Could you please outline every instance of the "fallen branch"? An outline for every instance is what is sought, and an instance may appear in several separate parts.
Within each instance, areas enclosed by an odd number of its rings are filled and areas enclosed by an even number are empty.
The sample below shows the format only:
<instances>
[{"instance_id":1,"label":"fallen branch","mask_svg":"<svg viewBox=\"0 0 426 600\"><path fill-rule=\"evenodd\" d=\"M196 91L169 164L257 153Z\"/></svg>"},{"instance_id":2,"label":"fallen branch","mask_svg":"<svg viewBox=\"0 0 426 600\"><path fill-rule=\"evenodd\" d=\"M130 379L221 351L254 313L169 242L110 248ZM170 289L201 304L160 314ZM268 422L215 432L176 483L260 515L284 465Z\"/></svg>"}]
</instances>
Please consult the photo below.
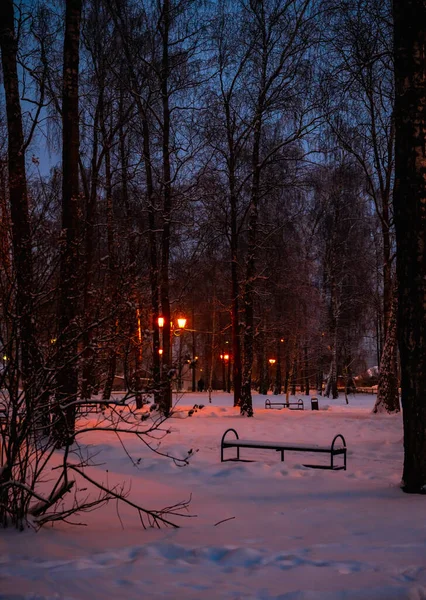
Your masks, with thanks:
<instances>
[{"instance_id":1,"label":"fallen branch","mask_svg":"<svg viewBox=\"0 0 426 600\"><path fill-rule=\"evenodd\" d=\"M214 526L216 526L222 523L232 520L236 518L235 516L231 517L230 517L222 520L214 524Z\"/></svg>"},{"instance_id":2,"label":"fallen branch","mask_svg":"<svg viewBox=\"0 0 426 600\"><path fill-rule=\"evenodd\" d=\"M176 512L178 508L183 509L188 507L188 502L183 502L159 511L149 511L129 500L122 494L118 494L111 489L107 488L87 475L84 471L71 464L68 464L68 468L73 470L90 483L110 496L127 504L138 511L144 529L147 528L143 519L143 515L146 515L151 522L152 519L152 525L156 525L160 529L160 523L175 528L179 528L179 526L162 516L162 514L170 514L183 517L191 517L194 515L186 515L179 512Z\"/></svg>"}]
</instances>

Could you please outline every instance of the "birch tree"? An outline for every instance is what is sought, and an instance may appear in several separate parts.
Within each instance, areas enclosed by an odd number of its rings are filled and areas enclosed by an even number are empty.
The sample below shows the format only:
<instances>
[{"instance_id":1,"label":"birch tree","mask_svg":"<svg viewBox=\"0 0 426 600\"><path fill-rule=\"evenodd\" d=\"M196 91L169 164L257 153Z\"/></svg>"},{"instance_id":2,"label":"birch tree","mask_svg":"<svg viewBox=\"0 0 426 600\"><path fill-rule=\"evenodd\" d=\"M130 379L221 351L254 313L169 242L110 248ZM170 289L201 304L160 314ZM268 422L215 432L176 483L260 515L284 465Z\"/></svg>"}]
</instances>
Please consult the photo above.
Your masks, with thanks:
<instances>
[{"instance_id":1,"label":"birch tree","mask_svg":"<svg viewBox=\"0 0 426 600\"><path fill-rule=\"evenodd\" d=\"M394 129L393 106L394 91L392 49L392 20L390 0L374 0L370 2L346 0L335 2L325 2L325 35L328 40L326 47L328 62L324 82L329 111L328 125L336 143L353 157L364 175L366 191L374 207L377 217L381 252L380 285L382 298L381 317L383 331L378 331L380 350L384 351L382 340L386 343L392 307L394 240L392 205L392 190L394 174ZM397 377L396 340L389 340L386 346L394 348L394 355L380 358L383 375L379 382L381 402L386 412L399 412L399 397L396 385L386 383L388 376L393 382Z\"/></svg>"}]
</instances>

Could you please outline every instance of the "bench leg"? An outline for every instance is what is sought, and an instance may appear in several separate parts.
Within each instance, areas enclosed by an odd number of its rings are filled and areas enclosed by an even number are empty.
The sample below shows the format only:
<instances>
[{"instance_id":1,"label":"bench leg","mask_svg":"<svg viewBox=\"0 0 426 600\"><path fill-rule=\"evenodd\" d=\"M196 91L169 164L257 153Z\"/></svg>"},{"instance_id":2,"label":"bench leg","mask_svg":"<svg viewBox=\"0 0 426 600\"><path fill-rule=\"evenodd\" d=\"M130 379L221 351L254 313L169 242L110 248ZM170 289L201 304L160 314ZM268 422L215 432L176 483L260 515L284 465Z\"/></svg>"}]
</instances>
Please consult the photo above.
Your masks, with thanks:
<instances>
[{"instance_id":1,"label":"bench leg","mask_svg":"<svg viewBox=\"0 0 426 600\"><path fill-rule=\"evenodd\" d=\"M240 449L241 448L237 447L237 455L236 459L224 459L224 447L225 446L221 445L221 462L225 462L235 460L240 460Z\"/></svg>"},{"instance_id":2,"label":"bench leg","mask_svg":"<svg viewBox=\"0 0 426 600\"><path fill-rule=\"evenodd\" d=\"M337 470L347 470L347 460L346 449L343 454L343 467L341 466L336 467ZM330 466L331 470L334 470L335 469L334 462L334 456L335 455L331 454L331 462Z\"/></svg>"},{"instance_id":3,"label":"bench leg","mask_svg":"<svg viewBox=\"0 0 426 600\"><path fill-rule=\"evenodd\" d=\"M281 461L284 462L284 450L281 450Z\"/></svg>"}]
</instances>

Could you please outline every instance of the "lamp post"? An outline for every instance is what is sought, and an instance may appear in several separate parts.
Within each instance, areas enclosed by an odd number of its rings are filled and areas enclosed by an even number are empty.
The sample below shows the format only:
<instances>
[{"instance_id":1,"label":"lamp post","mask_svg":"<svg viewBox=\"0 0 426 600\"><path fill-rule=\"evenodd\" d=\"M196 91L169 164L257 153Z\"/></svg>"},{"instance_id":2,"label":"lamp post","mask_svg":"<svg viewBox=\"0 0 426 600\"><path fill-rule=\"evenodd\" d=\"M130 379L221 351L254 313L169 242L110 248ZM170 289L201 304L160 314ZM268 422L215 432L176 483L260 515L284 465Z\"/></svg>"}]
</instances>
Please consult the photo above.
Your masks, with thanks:
<instances>
[{"instance_id":1,"label":"lamp post","mask_svg":"<svg viewBox=\"0 0 426 600\"><path fill-rule=\"evenodd\" d=\"M159 362L160 385L163 386L163 351L164 353L163 346L164 346L163 341L163 330L165 322L165 319L161 316L159 316L157 320L157 324L159 329L159 341L160 347L158 348Z\"/></svg>"},{"instance_id":2,"label":"lamp post","mask_svg":"<svg viewBox=\"0 0 426 600\"><path fill-rule=\"evenodd\" d=\"M223 391L227 392L226 391L226 374L225 370L224 353L220 354L220 358L222 366L222 385Z\"/></svg>"},{"instance_id":3,"label":"lamp post","mask_svg":"<svg viewBox=\"0 0 426 600\"><path fill-rule=\"evenodd\" d=\"M281 394L282 388L282 384L281 361L281 353L282 355L281 349L284 342L284 338L280 338L277 345L277 362L275 382L274 389L274 395L278 395Z\"/></svg>"},{"instance_id":4,"label":"lamp post","mask_svg":"<svg viewBox=\"0 0 426 600\"><path fill-rule=\"evenodd\" d=\"M157 320L158 327L161 334L160 347L158 351L160 358L160 393L159 397L160 409L166 416L169 414L172 407L172 395L171 380L169 375L171 367L171 360L172 356L171 347L171 339L172 323L167 321L165 317L159 316Z\"/></svg>"},{"instance_id":5,"label":"lamp post","mask_svg":"<svg viewBox=\"0 0 426 600\"><path fill-rule=\"evenodd\" d=\"M276 362L276 359L274 358L269 358L268 361L270 366L270 370L268 380L268 387L270 387L272 380L272 372L273 366Z\"/></svg>"},{"instance_id":6,"label":"lamp post","mask_svg":"<svg viewBox=\"0 0 426 600\"><path fill-rule=\"evenodd\" d=\"M226 390L229 394L231 390L231 358L229 354L224 354L224 364L228 365L227 373Z\"/></svg>"},{"instance_id":7,"label":"lamp post","mask_svg":"<svg viewBox=\"0 0 426 600\"><path fill-rule=\"evenodd\" d=\"M181 391L182 385L182 342L183 344L182 337L182 333L186 326L187 319L181 316L177 320L178 329L179 333L175 330L174 334L180 336L179 344L178 367L178 391Z\"/></svg>"},{"instance_id":8,"label":"lamp post","mask_svg":"<svg viewBox=\"0 0 426 600\"><path fill-rule=\"evenodd\" d=\"M182 316L176 318L177 328L173 329L173 322L170 323L170 338L172 333L179 338L186 326L187 319ZM158 352L160 356L161 362L161 380L163 379L162 366L163 351L164 345L164 329L165 321L164 317L160 316L158 318L158 326L162 334L161 347ZM179 344L178 371L178 390L181 391L182 381L182 337ZM170 382L168 381L166 386L170 392ZM172 347L171 340L170 341L170 349ZM165 385L165 382L162 383Z\"/></svg>"},{"instance_id":9,"label":"lamp post","mask_svg":"<svg viewBox=\"0 0 426 600\"><path fill-rule=\"evenodd\" d=\"M173 323L171 323L171 333L175 336L180 338L178 356L178 375L177 380L178 390L180 390L182 386L182 376L183 364L185 363L189 364L189 368L192 369L192 390L196 392L196 373L198 356L196 356L195 337L197 330L187 328L187 318L183 316L179 316L175 321L177 326L173 328ZM192 332L192 360L188 355L186 359L182 361L183 349L183 345L182 334L186 332Z\"/></svg>"}]
</instances>

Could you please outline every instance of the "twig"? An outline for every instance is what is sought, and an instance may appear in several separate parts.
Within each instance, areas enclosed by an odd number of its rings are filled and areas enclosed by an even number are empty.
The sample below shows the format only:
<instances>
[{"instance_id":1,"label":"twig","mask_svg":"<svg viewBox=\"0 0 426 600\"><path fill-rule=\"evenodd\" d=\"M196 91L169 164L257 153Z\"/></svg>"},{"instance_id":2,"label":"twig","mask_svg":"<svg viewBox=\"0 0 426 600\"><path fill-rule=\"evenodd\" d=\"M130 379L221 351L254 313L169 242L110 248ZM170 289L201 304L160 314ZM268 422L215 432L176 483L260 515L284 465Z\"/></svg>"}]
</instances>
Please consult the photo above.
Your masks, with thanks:
<instances>
[{"instance_id":1,"label":"twig","mask_svg":"<svg viewBox=\"0 0 426 600\"><path fill-rule=\"evenodd\" d=\"M236 518L235 516L231 517L230 517L222 520L214 524L214 526L216 526L227 521L228 521L232 520Z\"/></svg>"}]
</instances>

